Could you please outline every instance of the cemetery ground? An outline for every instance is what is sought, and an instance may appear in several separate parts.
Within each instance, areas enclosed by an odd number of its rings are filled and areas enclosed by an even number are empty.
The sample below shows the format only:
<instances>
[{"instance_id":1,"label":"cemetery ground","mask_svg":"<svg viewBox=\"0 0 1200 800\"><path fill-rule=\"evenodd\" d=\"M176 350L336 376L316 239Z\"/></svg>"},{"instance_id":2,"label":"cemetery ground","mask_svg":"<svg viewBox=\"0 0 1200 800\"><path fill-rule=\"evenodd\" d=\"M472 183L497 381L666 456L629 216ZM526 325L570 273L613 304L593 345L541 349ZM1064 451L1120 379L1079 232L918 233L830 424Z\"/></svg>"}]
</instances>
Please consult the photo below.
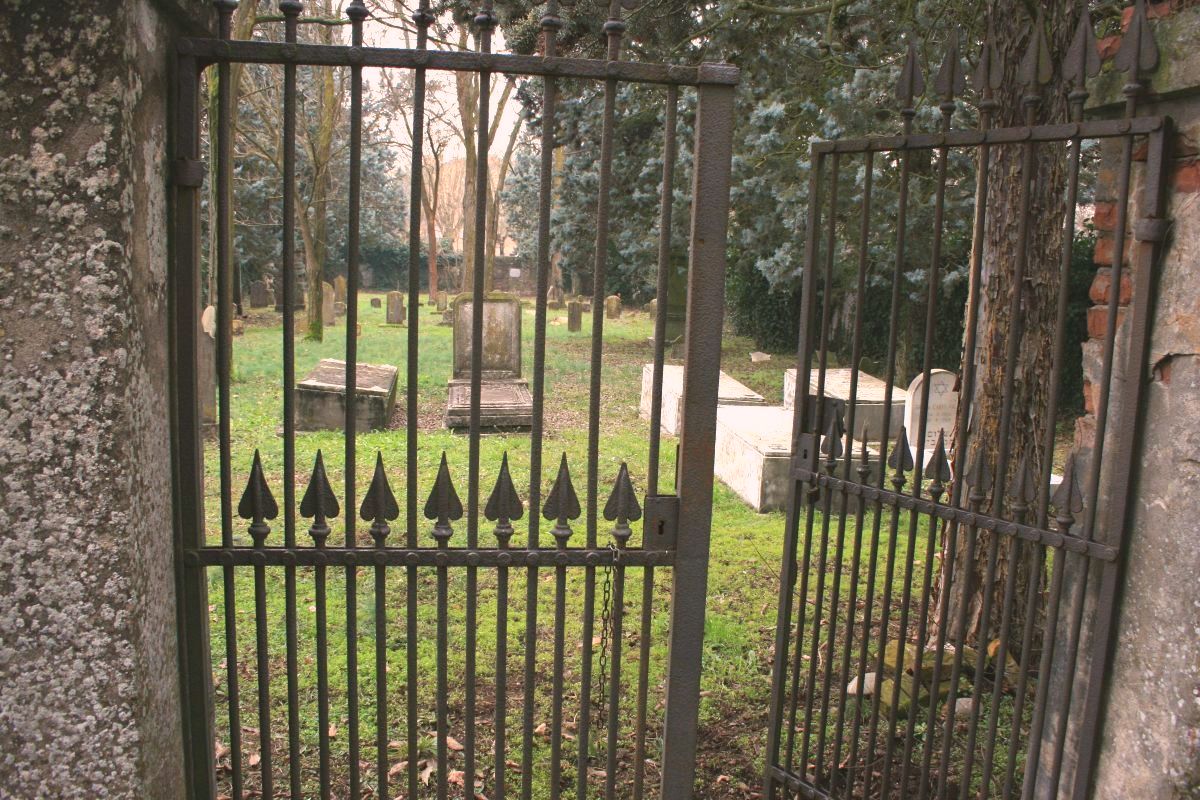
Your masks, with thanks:
<instances>
[{"instance_id":1,"label":"cemetery ground","mask_svg":"<svg viewBox=\"0 0 1200 800\"><path fill-rule=\"evenodd\" d=\"M757 514L718 480L715 485L700 720L699 797L754 797L760 789L785 514ZM254 311L233 344L231 423L234 504L240 495L256 448L261 454L267 481L282 508L281 321L275 312ZM435 765L436 570L418 571L418 631L405 631L406 569L389 568L386 581L390 795L404 796L406 783L406 648L416 648L421 772L426 777ZM642 311L628 311L618 320L605 320L599 472L600 502L605 502L622 461L626 461L640 498L647 491L648 423L637 416L642 365L651 360L652 319ZM537 649L533 796L548 797L554 569L540 569L536 634L526 635L526 568L513 567L508 575L508 792L520 785L524 652L531 640ZM566 311L548 312L542 498L565 451L581 502L585 502L590 315L585 315L583 333L568 333ZM447 381L451 371L452 331L427 302L420 312L419 498L422 511L444 450L458 494L466 507L468 437L443 428ZM328 569L328 632L333 796L347 797L347 745L345 568ZM297 567L298 680L304 784L315 796L317 783L317 679L313 569ZM260 745L256 681L254 580L240 571L235 588L243 763L249 796L256 796ZM375 631L374 566L357 568L357 642L361 759L364 788L375 783ZM286 786L288 732L284 572L271 568L266 593L275 785ZM398 545L405 541L405 394L402 370L390 429L358 434L357 503L363 501L379 450L401 510L388 541ZM477 746L481 766L490 763L493 733L497 572L479 570ZM643 575L631 567L626 576L619 785L625 795L630 787ZM448 667L452 781L462 768L465 568L449 569ZM567 570L564 781L573 786L583 599L583 569ZM647 783L656 779L667 634L670 569L654 570ZM209 585L218 759L224 794L229 795L229 719L221 571L213 568ZM777 354L770 362L750 363L751 341L727 334L722 369L777 405L785 367L794 365L794 354ZM384 308L372 308L366 292L360 296L358 359L362 363L404 365L408 329L384 324ZM527 502L531 437L525 431L482 436L480 509L494 484L503 454L507 453L514 483ZM333 489L344 505L344 441L341 431L297 433L295 486L301 497L318 449L322 450ZM339 317L320 343L296 339L297 381L322 358L344 358L345 317ZM220 538L218 453L214 435L206 447L206 510L210 542ZM874 620L878 619L890 538L886 514L880 534ZM674 480L675 438L663 434L661 491L670 493ZM916 556L913 585L921 586L929 523L922 517L913 540ZM593 711L592 781L603 775L603 723ZM856 524L850 514L844 540L841 588L844 606ZM895 598L904 584L903 558L910 539L903 521L896 541ZM525 376L531 378L533 309L525 304L523 326ZM432 524L419 513L418 544L433 547ZM344 541L343 515L331 522L330 547ZM480 519L480 546L494 546L493 524ZM248 522L235 519L235 543L249 546ZM466 519L455 522L451 547L465 545ZM526 544L528 519L515 522L514 547ZM367 523L357 523L358 547L373 547ZM309 546L308 521L297 517L297 544ZM283 544L282 510L266 543ZM597 569L597 650L604 569ZM869 510L863 524L864 568L873 515ZM599 518L599 546L609 544L611 524ZM587 525L580 517L570 544L582 546ZM593 669L593 708L606 695ZM892 599L890 637L898 633L898 600ZM476 791L490 797L493 776L484 774ZM867 585L860 581L857 625L861 624ZM553 547L549 523L542 522L541 547ZM926 725L922 718L916 728L918 756ZM826 565L827 587L832 585L835 558ZM1012 716L1001 708L1001 738ZM815 600L810 583L809 629ZM878 771L883 747L869 768Z\"/></svg>"}]
</instances>

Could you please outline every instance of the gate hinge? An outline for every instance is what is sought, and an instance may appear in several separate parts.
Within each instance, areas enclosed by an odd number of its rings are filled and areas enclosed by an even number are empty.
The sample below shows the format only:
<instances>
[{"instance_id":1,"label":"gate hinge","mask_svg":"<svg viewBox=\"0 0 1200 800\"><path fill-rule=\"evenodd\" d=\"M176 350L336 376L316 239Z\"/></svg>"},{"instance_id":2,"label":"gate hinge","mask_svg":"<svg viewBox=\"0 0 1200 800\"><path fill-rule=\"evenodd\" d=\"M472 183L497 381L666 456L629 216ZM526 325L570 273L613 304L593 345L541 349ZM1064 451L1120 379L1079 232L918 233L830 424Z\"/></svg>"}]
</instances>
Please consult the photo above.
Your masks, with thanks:
<instances>
[{"instance_id":1,"label":"gate hinge","mask_svg":"<svg viewBox=\"0 0 1200 800\"><path fill-rule=\"evenodd\" d=\"M198 188L202 186L207 170L206 162L202 160L180 157L173 162L171 176L172 183L176 186Z\"/></svg>"},{"instance_id":2,"label":"gate hinge","mask_svg":"<svg viewBox=\"0 0 1200 800\"><path fill-rule=\"evenodd\" d=\"M819 437L812 433L800 433L797 439L792 462L792 479L804 481L810 481L819 471Z\"/></svg>"},{"instance_id":3,"label":"gate hinge","mask_svg":"<svg viewBox=\"0 0 1200 800\"><path fill-rule=\"evenodd\" d=\"M644 497L644 523L643 548L650 549L675 550L676 546L679 510L679 497L674 495L658 495Z\"/></svg>"}]
</instances>

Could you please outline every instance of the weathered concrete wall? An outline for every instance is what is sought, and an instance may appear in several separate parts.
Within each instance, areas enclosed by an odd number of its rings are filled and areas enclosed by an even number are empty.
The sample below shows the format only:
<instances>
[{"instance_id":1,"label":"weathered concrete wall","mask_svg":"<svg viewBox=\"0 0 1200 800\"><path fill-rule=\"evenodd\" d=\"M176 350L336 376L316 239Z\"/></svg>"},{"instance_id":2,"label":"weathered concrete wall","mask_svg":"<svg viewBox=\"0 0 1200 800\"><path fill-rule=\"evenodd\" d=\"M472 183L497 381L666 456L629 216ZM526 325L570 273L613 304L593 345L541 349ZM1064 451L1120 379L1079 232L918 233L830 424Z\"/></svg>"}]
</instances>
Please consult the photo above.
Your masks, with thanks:
<instances>
[{"instance_id":1,"label":"weathered concrete wall","mask_svg":"<svg viewBox=\"0 0 1200 800\"><path fill-rule=\"evenodd\" d=\"M8 0L0 9L0 108L5 136L0 137L0 508L0 795L11 797L177 797L183 794L176 646L166 351L166 198L168 69L181 7L165 2L106 0L82 4ZM194 3L192 27L206 21L207 3Z\"/></svg>"},{"instance_id":2,"label":"weathered concrete wall","mask_svg":"<svg viewBox=\"0 0 1200 800\"><path fill-rule=\"evenodd\" d=\"M1176 125L1169 191L1172 228L1160 272L1148 374L1118 377L1118 381L1137 378L1148 383L1148 401L1131 528L1125 532L1128 555L1094 791L1096 800L1132 798L1200 798L1200 536L1200 264L1200 164L1196 163L1200 134L1200 8L1161 3L1149 6L1163 65L1151 83L1155 97L1140 113L1172 115ZM1106 323L1111 284L1113 206L1108 205L1120 152L1110 147L1103 152L1096 224L1102 236L1096 249L1097 275L1091 291L1094 306L1087 321L1091 340L1084 347L1087 407L1094 412L1094 381L1099 380L1100 342ZM1108 72L1097 87L1098 105L1117 100L1123 76ZM1084 417L1077 428L1077 443L1085 452L1093 445L1094 418ZM1132 284L1122 280L1120 302L1125 307L1132 298ZM1135 164L1135 190L1140 190L1142 163ZM1113 54L1119 42L1103 42L1104 50ZM1136 219L1138 194L1130 218Z\"/></svg>"}]
</instances>

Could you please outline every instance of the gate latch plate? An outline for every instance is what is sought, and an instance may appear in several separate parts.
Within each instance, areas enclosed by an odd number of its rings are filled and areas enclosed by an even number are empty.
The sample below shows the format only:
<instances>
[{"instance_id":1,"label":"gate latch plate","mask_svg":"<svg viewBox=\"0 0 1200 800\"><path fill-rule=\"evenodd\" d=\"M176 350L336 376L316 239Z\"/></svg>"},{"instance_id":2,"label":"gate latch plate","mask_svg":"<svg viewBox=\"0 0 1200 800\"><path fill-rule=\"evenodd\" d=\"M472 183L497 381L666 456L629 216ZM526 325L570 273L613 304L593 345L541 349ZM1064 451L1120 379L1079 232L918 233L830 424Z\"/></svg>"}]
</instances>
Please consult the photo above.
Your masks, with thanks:
<instances>
[{"instance_id":1,"label":"gate latch plate","mask_svg":"<svg viewBox=\"0 0 1200 800\"><path fill-rule=\"evenodd\" d=\"M679 498L675 495L659 495L644 497L644 528L643 547L650 549L672 550L676 549L679 507Z\"/></svg>"},{"instance_id":2,"label":"gate latch plate","mask_svg":"<svg viewBox=\"0 0 1200 800\"><path fill-rule=\"evenodd\" d=\"M793 479L805 481L811 480L813 476L819 472L819 437L812 433L802 433L798 436L792 464L792 475Z\"/></svg>"}]
</instances>

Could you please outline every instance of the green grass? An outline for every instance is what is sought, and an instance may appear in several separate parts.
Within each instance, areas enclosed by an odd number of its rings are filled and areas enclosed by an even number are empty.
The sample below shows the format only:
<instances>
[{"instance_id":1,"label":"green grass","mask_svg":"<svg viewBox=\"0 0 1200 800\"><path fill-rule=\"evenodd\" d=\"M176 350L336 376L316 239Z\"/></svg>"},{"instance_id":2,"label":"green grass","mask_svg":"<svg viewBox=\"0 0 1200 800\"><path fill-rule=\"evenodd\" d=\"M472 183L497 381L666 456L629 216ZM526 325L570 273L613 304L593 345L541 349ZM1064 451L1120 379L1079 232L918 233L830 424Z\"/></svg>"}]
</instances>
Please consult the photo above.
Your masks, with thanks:
<instances>
[{"instance_id":1,"label":"green grass","mask_svg":"<svg viewBox=\"0 0 1200 800\"><path fill-rule=\"evenodd\" d=\"M785 518L781 513L756 514L719 481L715 489L700 716L699 792L704 797L747 796L761 781ZM444 451L457 489L466 506L468 437L441 428L451 364L452 333L426 305L420 319L418 498L405 498L404 370L400 372L397 413L390 430L358 434L357 504L368 486L376 451L381 452L402 511L388 541L403 544L406 502L424 503ZM282 507L281 327L276 314L257 312L234 342L231 430L234 505L239 499L255 449L261 453L268 483ZM650 358L651 319L643 312L628 312L619 320L605 320L599 476L600 504L605 502L622 461L627 463L639 496L647 490L648 424L638 417L641 368ZM407 759L405 669L408 648L416 651L421 762L435 755L436 570L418 571L418 630L405 630L405 569L386 572L389 766ZM522 679L526 645L537 642L534 726L547 725L534 739L534 797L548 797L554 570L539 570L537 628L526 631L526 569L513 568L508 575L507 748L509 795L520 785ZM585 502L590 315L582 333L568 333L565 312L550 311L547 339L543 498L563 452L567 454L581 502ZM348 758L346 569L328 570L327 616L333 796L347 797ZM482 794L491 798L498 573L479 570L477 626L477 766ZM296 569L301 753L306 796L317 792L317 683L314 573L311 567ZM259 787L259 770L247 764L261 752L258 711L253 570L240 569L234 587L243 762L247 790ZM266 573L266 628L270 672L272 745L276 793L286 793L287 704L284 570L268 569ZM358 567L355 577L362 772L364 787L374 786L376 712L374 567ZM619 749L620 792L628 795L631 778L643 575L631 567L626 577ZM671 583L670 569L654 571L649 676L648 787L657 779ZM584 570L568 570L564 717L571 738L564 742L564 782L574 786L579 709ZM465 743L466 569L450 569L447 667L449 678L450 735ZM527 433L495 433L481 439L481 508L505 453L522 499L528 496L531 439ZM222 569L208 571L218 743L230 744ZM384 310L371 308L367 293L360 298L360 362L406 364L407 329L384 325ZM787 354L760 365L749 363L750 341L727 335L721 367L775 403L779 401ZM344 439L340 431L297 434L297 499L302 494L317 451L322 450L334 490L344 503ZM325 342L296 341L296 375L301 379L322 357L344 358L345 319L326 329ZM214 436L206 447L206 506L210 544L220 543L218 450ZM843 635L856 518L851 514L843 533L839 640ZM907 511L901 517L891 619L895 636L908 529ZM915 529L914 585L920 588L929 525L921 518ZM661 488L666 493L674 483L674 438L663 436ZM875 604L879 604L890 530L886 513L878 547ZM523 328L526 374L532 361L533 312L526 308ZM597 726L592 741L592 770L603 770L604 730ZM805 612L811 637L818 565L814 557ZM330 546L340 546L345 537L344 514L331 524ZM859 622L867 589L865 550L858 580ZM435 545L423 513L415 537L422 546ZM480 545L493 546L492 523L479 521ZM391 779L390 796L403 796L407 780L402 772ZM248 546L247 523L235 519L234 542ZM451 546L466 545L466 519L457 522ZM283 544L282 515L275 523L267 545ZM224 792L229 793L229 754L219 758ZM306 519L297 524L298 545L310 546ZM528 520L520 521L512 545L525 545ZM365 522L357 524L358 545L372 546ZM826 595L832 589L835 556L826 563ZM590 796L602 792L603 776L592 772ZM610 525L600 520L598 542L608 545ZM453 753L448 768L462 770L463 753ZM873 517L867 514L862 543L868 547ZM571 545L585 543L582 518ZM598 570L596 596L599 603L606 574ZM550 546L549 524L542 523L542 546ZM831 549L840 537L836 522L829 530ZM813 520L819 537L823 519L818 511Z\"/></svg>"}]
</instances>

